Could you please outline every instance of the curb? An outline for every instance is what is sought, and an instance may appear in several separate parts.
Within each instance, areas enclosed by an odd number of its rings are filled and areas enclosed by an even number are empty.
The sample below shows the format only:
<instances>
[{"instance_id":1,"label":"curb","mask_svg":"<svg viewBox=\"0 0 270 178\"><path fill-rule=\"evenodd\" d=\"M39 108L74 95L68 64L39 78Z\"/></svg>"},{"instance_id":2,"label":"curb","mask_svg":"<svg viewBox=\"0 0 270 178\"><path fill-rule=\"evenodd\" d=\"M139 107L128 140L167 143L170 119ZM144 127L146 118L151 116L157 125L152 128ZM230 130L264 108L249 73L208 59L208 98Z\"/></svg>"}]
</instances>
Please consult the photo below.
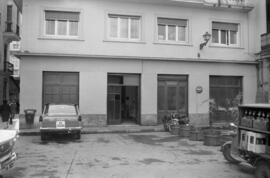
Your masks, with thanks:
<instances>
[{"instance_id":1,"label":"curb","mask_svg":"<svg viewBox=\"0 0 270 178\"><path fill-rule=\"evenodd\" d=\"M114 133L118 134L119 133L137 133L154 132L163 132L166 130L159 128L154 128L152 129L132 129L128 130L130 129L124 130L83 130L82 129L81 134L99 134ZM20 136L39 136L40 134L39 130L31 131L24 131L20 130L19 133Z\"/></svg>"},{"instance_id":2,"label":"curb","mask_svg":"<svg viewBox=\"0 0 270 178\"><path fill-rule=\"evenodd\" d=\"M137 133L152 132L164 132L164 129L142 129L138 130L136 129L133 129L129 130L103 130L89 131L85 130L87 131L82 131L82 134L95 134L110 133Z\"/></svg>"}]
</instances>

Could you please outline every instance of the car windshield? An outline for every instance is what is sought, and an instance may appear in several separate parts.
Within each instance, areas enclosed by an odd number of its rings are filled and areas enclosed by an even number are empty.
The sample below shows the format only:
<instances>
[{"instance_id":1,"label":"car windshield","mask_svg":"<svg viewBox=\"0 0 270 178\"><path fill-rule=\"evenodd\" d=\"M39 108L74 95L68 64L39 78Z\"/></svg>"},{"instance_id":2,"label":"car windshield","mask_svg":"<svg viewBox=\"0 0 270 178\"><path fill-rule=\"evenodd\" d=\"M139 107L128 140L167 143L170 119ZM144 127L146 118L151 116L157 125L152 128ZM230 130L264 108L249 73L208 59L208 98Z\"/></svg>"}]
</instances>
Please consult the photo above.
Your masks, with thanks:
<instances>
[{"instance_id":1,"label":"car windshield","mask_svg":"<svg viewBox=\"0 0 270 178\"><path fill-rule=\"evenodd\" d=\"M49 116L54 115L75 115L77 114L76 107L73 105L49 105L45 112L45 114Z\"/></svg>"}]
</instances>

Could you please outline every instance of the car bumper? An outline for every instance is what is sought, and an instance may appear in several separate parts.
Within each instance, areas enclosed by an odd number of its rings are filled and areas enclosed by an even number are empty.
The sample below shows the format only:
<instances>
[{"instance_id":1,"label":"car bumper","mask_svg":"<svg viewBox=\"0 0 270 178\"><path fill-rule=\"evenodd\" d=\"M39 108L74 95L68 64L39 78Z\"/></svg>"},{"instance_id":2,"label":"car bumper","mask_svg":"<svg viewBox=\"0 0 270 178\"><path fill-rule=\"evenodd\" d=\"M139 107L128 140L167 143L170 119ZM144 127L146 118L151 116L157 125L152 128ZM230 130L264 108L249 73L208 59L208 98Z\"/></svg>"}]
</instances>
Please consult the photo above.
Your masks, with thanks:
<instances>
[{"instance_id":1,"label":"car bumper","mask_svg":"<svg viewBox=\"0 0 270 178\"><path fill-rule=\"evenodd\" d=\"M82 127L77 127L61 128L62 129L58 128L47 128L41 127L40 130L41 133L77 133L81 131Z\"/></svg>"},{"instance_id":2,"label":"car bumper","mask_svg":"<svg viewBox=\"0 0 270 178\"><path fill-rule=\"evenodd\" d=\"M12 152L12 153L7 156L6 156L0 160L0 172L2 172L9 169L13 167L16 159L17 157L16 153L14 152Z\"/></svg>"}]
</instances>

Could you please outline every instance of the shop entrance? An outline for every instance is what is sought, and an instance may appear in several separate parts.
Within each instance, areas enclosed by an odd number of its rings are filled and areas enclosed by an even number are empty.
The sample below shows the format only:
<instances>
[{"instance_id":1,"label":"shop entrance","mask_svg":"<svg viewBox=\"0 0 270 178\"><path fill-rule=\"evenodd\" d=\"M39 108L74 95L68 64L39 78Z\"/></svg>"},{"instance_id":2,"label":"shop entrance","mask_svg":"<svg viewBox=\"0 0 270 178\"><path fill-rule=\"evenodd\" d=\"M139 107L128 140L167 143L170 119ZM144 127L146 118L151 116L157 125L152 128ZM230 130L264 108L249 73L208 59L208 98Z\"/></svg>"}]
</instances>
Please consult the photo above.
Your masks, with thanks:
<instances>
[{"instance_id":1,"label":"shop entrance","mask_svg":"<svg viewBox=\"0 0 270 178\"><path fill-rule=\"evenodd\" d=\"M158 75L158 123L162 123L162 118L167 115L171 113L177 113L181 115L185 115L188 116L188 76L184 75Z\"/></svg>"},{"instance_id":2,"label":"shop entrance","mask_svg":"<svg viewBox=\"0 0 270 178\"><path fill-rule=\"evenodd\" d=\"M138 75L124 74L109 74L108 77L108 97L107 106L108 124L134 123L139 124L140 124L140 99L139 95L140 89L140 76Z\"/></svg>"}]
</instances>

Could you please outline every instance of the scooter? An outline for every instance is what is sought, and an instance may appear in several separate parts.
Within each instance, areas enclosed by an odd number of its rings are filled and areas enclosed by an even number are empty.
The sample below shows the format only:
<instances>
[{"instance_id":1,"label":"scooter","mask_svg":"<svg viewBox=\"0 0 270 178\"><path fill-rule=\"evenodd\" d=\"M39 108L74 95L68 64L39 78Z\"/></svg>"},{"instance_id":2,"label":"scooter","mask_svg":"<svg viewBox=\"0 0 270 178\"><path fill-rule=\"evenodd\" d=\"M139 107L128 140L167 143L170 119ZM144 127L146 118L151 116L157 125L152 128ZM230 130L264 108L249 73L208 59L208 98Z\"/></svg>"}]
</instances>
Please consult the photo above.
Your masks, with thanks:
<instances>
[{"instance_id":1,"label":"scooter","mask_svg":"<svg viewBox=\"0 0 270 178\"><path fill-rule=\"evenodd\" d=\"M181 115L177 113L170 113L169 117L167 114L165 117L164 117L162 121L163 121L164 130L167 131L171 131L171 126L174 125L185 125L189 123L189 121L188 117L185 116L187 115Z\"/></svg>"},{"instance_id":2,"label":"scooter","mask_svg":"<svg viewBox=\"0 0 270 178\"><path fill-rule=\"evenodd\" d=\"M237 130L238 126L233 123L230 123L230 127L232 131L231 133L233 136L233 140L231 141L226 142L221 146L221 150L220 150L223 154L224 158L229 162L233 164L238 164L242 162L243 160L239 158L238 154L236 149L235 149L238 142L237 137Z\"/></svg>"}]
</instances>

